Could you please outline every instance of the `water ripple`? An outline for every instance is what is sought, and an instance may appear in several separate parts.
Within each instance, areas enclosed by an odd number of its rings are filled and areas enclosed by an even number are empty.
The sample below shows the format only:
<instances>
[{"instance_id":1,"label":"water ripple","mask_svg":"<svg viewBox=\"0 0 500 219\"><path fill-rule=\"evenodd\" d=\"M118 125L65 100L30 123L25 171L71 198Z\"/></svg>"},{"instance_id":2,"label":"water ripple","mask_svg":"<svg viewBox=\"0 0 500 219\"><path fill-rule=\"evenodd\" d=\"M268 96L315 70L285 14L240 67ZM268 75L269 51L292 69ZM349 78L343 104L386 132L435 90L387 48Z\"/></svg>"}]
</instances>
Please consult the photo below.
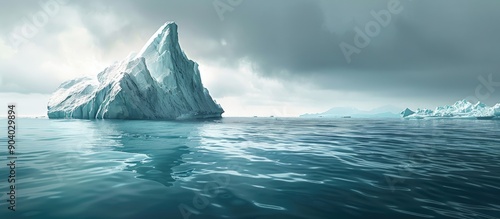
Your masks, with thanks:
<instances>
[{"instance_id":1,"label":"water ripple","mask_svg":"<svg viewBox=\"0 0 500 219\"><path fill-rule=\"evenodd\" d=\"M500 121L450 120L412 121L403 120L309 119L227 118L221 120L200 122L43 120L27 119L21 121L24 127L19 142L22 146L19 157L19 205L23 209L18 218L183 218L187 214L194 218L333 218L382 218L500 218L500 132ZM7 191L6 183L0 183L0 191ZM6 168L1 166L2 178L6 178ZM6 208L7 202L0 202L0 208ZM6 199L6 193L1 192L0 199ZM1 211L0 218L10 218ZM6 153L1 151L0 156L5 157Z\"/></svg>"}]
</instances>

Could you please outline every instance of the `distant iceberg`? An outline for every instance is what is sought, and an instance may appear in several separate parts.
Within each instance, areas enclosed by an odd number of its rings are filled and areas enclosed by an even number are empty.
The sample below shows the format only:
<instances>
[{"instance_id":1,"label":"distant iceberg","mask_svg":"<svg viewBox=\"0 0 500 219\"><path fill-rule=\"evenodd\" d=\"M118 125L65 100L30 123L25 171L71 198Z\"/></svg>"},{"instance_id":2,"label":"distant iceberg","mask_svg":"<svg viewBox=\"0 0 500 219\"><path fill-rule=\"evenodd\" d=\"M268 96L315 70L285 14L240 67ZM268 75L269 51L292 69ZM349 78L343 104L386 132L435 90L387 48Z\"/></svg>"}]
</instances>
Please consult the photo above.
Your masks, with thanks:
<instances>
[{"instance_id":1,"label":"distant iceberg","mask_svg":"<svg viewBox=\"0 0 500 219\"><path fill-rule=\"evenodd\" d=\"M305 114L299 116L305 118L399 118L398 112L402 109L394 106L388 105L367 111L358 109L353 107L340 107L332 108L325 112L312 114Z\"/></svg>"},{"instance_id":2,"label":"distant iceberg","mask_svg":"<svg viewBox=\"0 0 500 219\"><path fill-rule=\"evenodd\" d=\"M401 116L403 117L407 117L412 115L416 113L408 108L406 108L402 113L401 111Z\"/></svg>"},{"instance_id":3,"label":"distant iceberg","mask_svg":"<svg viewBox=\"0 0 500 219\"><path fill-rule=\"evenodd\" d=\"M405 111L401 112L401 117L408 119L419 119L442 118L463 118L492 119L496 117L500 116L500 104L496 104L494 107L489 107L485 104L480 102L474 104L466 100L461 100L450 106L449 105L438 107L434 110L426 109L418 109L414 112L407 108Z\"/></svg>"},{"instance_id":4,"label":"distant iceberg","mask_svg":"<svg viewBox=\"0 0 500 219\"><path fill-rule=\"evenodd\" d=\"M125 59L110 66L97 75L97 78L79 78L64 82L50 98L48 104L48 118L103 119L183 119L220 117L224 111L221 106L214 101L206 88L202 84L198 64L188 59L180 47L178 39L177 24L170 22L163 25L151 38L136 56L130 56Z\"/></svg>"}]
</instances>

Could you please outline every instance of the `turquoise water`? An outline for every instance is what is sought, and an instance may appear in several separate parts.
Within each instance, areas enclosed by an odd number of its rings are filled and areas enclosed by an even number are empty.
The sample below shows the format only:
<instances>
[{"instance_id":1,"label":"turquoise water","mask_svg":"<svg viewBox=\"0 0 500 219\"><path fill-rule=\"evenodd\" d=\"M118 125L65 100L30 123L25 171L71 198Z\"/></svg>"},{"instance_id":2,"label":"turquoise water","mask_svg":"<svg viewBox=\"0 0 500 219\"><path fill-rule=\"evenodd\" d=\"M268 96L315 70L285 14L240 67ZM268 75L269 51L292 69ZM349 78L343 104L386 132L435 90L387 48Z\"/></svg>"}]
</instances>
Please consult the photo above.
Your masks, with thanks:
<instances>
[{"instance_id":1,"label":"turquoise water","mask_svg":"<svg viewBox=\"0 0 500 219\"><path fill-rule=\"evenodd\" d=\"M19 119L17 129L17 198L15 214L7 209L7 143L2 140L0 149L0 218L73 218L266 218L500 218L500 121L454 120L429 120L411 121L395 119L381 120L339 119L226 118L219 120L188 122L144 121L97 121L73 120ZM6 130L0 137L6 139ZM4 118L0 124L7 124Z\"/></svg>"}]
</instances>

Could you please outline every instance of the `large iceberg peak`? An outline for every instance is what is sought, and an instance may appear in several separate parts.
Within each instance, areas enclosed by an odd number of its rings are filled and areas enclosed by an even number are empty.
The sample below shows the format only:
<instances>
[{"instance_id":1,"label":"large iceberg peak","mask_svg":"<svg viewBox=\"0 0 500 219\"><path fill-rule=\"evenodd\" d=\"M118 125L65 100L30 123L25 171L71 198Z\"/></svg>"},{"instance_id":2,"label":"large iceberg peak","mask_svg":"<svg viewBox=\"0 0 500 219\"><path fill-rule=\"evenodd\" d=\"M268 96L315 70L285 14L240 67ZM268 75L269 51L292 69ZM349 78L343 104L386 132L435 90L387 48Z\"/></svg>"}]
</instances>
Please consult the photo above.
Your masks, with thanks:
<instances>
[{"instance_id":1,"label":"large iceberg peak","mask_svg":"<svg viewBox=\"0 0 500 219\"><path fill-rule=\"evenodd\" d=\"M180 50L180 47L178 37L178 25L174 22L167 22L158 29L143 47L140 52L135 56L137 57L146 56L150 53L155 52L161 54L166 51Z\"/></svg>"},{"instance_id":2,"label":"large iceberg peak","mask_svg":"<svg viewBox=\"0 0 500 219\"><path fill-rule=\"evenodd\" d=\"M144 57L149 70L150 70L152 77L156 79L164 90L168 91L177 89L177 84L187 82L179 82L182 80L192 78L196 79L199 78L198 65L194 62L188 59L187 57L180 47L178 35L178 25L174 22L167 22L156 31L136 56L136 58L140 57ZM176 71L180 74L183 74L183 77L171 73ZM189 71L179 71L182 69L193 69ZM201 84L201 81L195 82Z\"/></svg>"},{"instance_id":3,"label":"large iceberg peak","mask_svg":"<svg viewBox=\"0 0 500 219\"><path fill-rule=\"evenodd\" d=\"M116 62L99 73L94 80L85 78L73 80L63 83L50 99L48 106L48 118L110 119L175 119L220 117L223 112L222 107L213 100L207 89L203 87L197 63L188 59L181 49L179 44L177 23L167 22L157 30L137 55L129 54L122 62Z\"/></svg>"}]
</instances>

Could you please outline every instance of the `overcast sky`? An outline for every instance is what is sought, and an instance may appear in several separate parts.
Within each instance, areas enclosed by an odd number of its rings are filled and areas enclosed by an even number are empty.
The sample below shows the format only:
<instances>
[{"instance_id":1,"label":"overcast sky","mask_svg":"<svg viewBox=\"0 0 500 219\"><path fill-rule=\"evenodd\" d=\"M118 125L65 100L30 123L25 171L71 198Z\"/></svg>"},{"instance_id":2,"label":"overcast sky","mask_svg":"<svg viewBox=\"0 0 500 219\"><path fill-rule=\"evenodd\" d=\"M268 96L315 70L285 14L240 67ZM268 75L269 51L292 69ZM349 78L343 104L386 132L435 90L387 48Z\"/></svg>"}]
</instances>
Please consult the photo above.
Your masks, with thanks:
<instances>
[{"instance_id":1,"label":"overcast sky","mask_svg":"<svg viewBox=\"0 0 500 219\"><path fill-rule=\"evenodd\" d=\"M2 1L0 9L0 104L15 102L24 114L45 114L47 98L63 81L84 75L94 75L113 62L123 59L131 52L137 52L155 31L166 21L175 21L179 26L180 45L189 58L199 63L203 82L213 96L224 107L226 116L244 116L261 115L296 116L304 113L325 111L331 107L346 106L368 109L386 105L433 108L439 105L452 104L457 100L467 98L492 104L500 101L500 0L471 1L467 0L368 0L364 1L314 0L150 0L134 1L130 0L84 1L30 0L24 1Z\"/></svg>"}]
</instances>

